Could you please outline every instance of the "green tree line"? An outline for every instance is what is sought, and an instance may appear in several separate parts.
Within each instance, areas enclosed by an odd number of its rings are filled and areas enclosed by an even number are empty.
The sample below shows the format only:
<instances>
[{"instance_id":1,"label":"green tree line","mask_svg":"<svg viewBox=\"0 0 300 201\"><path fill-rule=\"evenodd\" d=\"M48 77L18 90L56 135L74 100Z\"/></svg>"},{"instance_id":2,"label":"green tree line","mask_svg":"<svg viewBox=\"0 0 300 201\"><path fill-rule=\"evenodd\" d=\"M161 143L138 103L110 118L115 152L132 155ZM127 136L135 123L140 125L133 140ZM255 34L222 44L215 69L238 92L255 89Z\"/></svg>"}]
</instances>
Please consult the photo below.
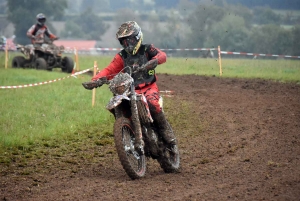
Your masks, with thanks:
<instances>
[{"instance_id":1,"label":"green tree line","mask_svg":"<svg viewBox=\"0 0 300 201\"><path fill-rule=\"evenodd\" d=\"M208 6L198 5L195 10L186 17L182 23L189 24L188 29L185 28L178 30L180 39L175 40L174 35L174 31L170 32L164 40L169 41L164 44L168 44L168 48L198 48L203 47L207 48L221 46L223 50L228 51L249 52L271 54L277 54L300 55L300 42L299 38L300 30L300 22L292 26L284 26L281 20L281 16L269 8L261 8L261 7L251 10L246 7L239 5L234 5L220 6L212 5ZM178 17L177 24L180 21ZM197 53L188 53L192 55Z\"/></svg>"},{"instance_id":2,"label":"green tree line","mask_svg":"<svg viewBox=\"0 0 300 201\"><path fill-rule=\"evenodd\" d=\"M201 48L203 47L210 48L220 45L224 51L237 51L258 53L300 55L300 23L299 18L293 18L290 14L282 15L267 7L256 7L252 9L241 5L224 4L224 1L219 1L219 4L201 4L193 1L185 0L181 0L175 9L167 9L158 8L140 17L147 12L138 13L129 8L122 8L116 11L112 20L119 24L128 20L136 20L142 27L144 34L144 41L148 43L154 43L157 47L164 48ZM101 40L101 36L107 31L108 27L99 13L95 12L93 8L86 6L86 9L80 14L67 17L65 13L69 6L67 0L59 0L55 1L47 0L42 1L38 0L19 0L13 1L7 0L7 12L8 20L12 22L15 26L15 33L18 43L27 43L30 41L26 37L26 32L30 26L36 22L35 19L36 14L42 12L46 14L48 25L50 25L49 21L54 20L65 21L65 29L62 33L61 38L84 39ZM197 56L197 52L184 52L190 56ZM101 0L105 6L110 1ZM144 29L145 22L149 25ZM55 27L50 29L55 33ZM114 35L112 35L112 40L115 40Z\"/></svg>"}]
</instances>

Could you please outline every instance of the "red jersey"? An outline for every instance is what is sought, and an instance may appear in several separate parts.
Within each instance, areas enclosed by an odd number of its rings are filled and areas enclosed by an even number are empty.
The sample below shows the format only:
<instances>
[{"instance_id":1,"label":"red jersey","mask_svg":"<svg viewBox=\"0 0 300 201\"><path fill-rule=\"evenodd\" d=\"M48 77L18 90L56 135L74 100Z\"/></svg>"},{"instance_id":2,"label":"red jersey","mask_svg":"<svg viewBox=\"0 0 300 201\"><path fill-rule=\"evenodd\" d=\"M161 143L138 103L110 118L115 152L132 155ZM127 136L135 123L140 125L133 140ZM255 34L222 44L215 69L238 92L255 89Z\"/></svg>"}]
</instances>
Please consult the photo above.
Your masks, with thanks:
<instances>
[{"instance_id":1,"label":"red jersey","mask_svg":"<svg viewBox=\"0 0 300 201\"><path fill-rule=\"evenodd\" d=\"M122 71L125 66L125 62L123 57L122 56L121 52L115 55L115 56L108 66L102 70L96 75L91 79L93 80L97 80L102 77L107 77L108 80L112 79L115 75L121 71ZM166 53L155 47L151 44L151 45L146 46L145 55L147 57L148 61L153 59L157 59L158 60L158 64L161 64L166 62ZM128 54L128 58L132 56Z\"/></svg>"}]
</instances>

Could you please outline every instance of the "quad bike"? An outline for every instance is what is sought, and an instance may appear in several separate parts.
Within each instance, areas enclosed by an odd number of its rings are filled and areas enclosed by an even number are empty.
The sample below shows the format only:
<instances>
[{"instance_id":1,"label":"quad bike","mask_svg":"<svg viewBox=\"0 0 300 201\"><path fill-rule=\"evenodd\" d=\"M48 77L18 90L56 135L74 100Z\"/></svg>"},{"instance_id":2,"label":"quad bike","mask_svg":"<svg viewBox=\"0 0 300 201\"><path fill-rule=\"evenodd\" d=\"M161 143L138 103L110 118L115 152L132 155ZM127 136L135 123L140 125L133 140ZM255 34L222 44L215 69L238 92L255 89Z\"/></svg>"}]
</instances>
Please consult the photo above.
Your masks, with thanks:
<instances>
[{"instance_id":1,"label":"quad bike","mask_svg":"<svg viewBox=\"0 0 300 201\"><path fill-rule=\"evenodd\" d=\"M132 71L130 69L130 74L119 72L113 79L108 81L106 78L102 78L96 81L84 82L83 85L86 89L92 89L87 85L91 85L96 88L104 84L108 84L110 90L114 95L106 107L114 115L115 119L114 127L113 131L115 144L119 159L127 175L132 179L138 179L144 176L146 172L146 157L156 159L160 165L161 168L167 173L177 172L179 170L180 162L179 150L177 145L169 146L158 133L158 129L152 119L147 101L144 95L136 93L133 79L130 75ZM136 143L137 139L142 139L144 143L138 147Z\"/></svg>"},{"instance_id":2,"label":"quad bike","mask_svg":"<svg viewBox=\"0 0 300 201\"><path fill-rule=\"evenodd\" d=\"M66 56L62 58L62 54L64 51L64 46L57 46L53 44L53 40L50 40L45 43L41 44L37 44L31 45L33 44L22 46L24 45L17 45L17 49L25 55L23 56L15 56L12 60L12 68L34 68L40 70L47 70L52 71L53 68L61 68L63 72L71 73L74 67L74 62L71 58Z\"/></svg>"}]
</instances>

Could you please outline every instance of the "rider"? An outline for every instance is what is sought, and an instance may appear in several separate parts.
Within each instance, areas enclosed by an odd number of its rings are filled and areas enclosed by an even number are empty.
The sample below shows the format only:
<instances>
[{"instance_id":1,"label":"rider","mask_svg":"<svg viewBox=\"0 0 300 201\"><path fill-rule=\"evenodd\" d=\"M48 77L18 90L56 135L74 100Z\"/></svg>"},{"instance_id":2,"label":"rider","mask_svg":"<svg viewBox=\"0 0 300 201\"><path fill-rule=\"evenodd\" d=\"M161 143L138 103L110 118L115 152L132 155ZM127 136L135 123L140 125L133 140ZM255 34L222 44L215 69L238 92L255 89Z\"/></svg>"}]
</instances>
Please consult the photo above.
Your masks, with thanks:
<instances>
[{"instance_id":1,"label":"rider","mask_svg":"<svg viewBox=\"0 0 300 201\"><path fill-rule=\"evenodd\" d=\"M39 13L36 17L37 23L31 26L27 32L27 36L31 39L32 44L41 44L45 43L44 37L45 35L51 39L52 40L58 39L58 37L56 35L52 34L48 28L45 24L46 20L46 16L42 13Z\"/></svg>"},{"instance_id":2,"label":"rider","mask_svg":"<svg viewBox=\"0 0 300 201\"><path fill-rule=\"evenodd\" d=\"M166 63L166 54L152 44L142 44L143 36L140 26L134 21L127 21L120 26L116 34L116 36L123 48L119 53L117 53L109 65L92 78L92 81L102 80L100 78L106 77L109 80L113 78L119 71L127 72L128 69L123 68L127 66L133 66L139 70L138 73L133 75L136 93L143 93L145 96L149 105L150 112L153 118L154 122L159 128L159 133L163 138L167 144L171 146L176 145L177 141L171 129L159 104L159 91L156 82L157 78L154 70L158 64ZM86 89L93 89L95 86L90 86Z\"/></svg>"}]
</instances>

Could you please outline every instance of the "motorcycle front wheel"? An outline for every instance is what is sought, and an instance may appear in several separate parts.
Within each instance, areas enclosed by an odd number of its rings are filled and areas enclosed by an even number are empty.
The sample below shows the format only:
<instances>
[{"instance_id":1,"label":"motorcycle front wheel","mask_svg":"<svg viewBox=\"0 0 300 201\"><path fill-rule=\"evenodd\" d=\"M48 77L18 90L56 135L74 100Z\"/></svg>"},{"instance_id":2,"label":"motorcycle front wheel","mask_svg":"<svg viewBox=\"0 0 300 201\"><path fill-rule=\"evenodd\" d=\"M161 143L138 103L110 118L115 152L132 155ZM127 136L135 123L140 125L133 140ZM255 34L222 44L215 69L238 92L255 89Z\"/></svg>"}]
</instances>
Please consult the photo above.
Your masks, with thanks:
<instances>
[{"instance_id":1,"label":"motorcycle front wheel","mask_svg":"<svg viewBox=\"0 0 300 201\"><path fill-rule=\"evenodd\" d=\"M145 155L142 155L137 152L134 147L134 143L135 139L133 128L129 119L124 117L119 117L121 118L117 118L114 124L114 138L115 144L119 159L123 167L123 168L129 177L134 180L140 178L144 176L146 171L146 162Z\"/></svg>"}]
</instances>

